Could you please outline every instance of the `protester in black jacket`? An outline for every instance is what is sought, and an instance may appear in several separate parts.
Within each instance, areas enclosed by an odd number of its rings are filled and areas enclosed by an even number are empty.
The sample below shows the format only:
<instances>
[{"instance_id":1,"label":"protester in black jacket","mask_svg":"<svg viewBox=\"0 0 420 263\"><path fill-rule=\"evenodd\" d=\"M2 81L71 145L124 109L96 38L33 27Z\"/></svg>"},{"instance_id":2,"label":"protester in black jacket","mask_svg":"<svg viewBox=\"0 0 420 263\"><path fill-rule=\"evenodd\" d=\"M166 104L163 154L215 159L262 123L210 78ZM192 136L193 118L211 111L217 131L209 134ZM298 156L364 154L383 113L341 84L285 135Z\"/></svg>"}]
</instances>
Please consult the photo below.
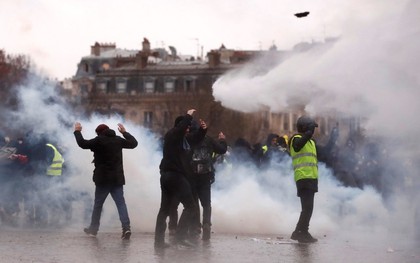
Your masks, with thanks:
<instances>
[{"instance_id":1,"label":"protester in black jacket","mask_svg":"<svg viewBox=\"0 0 420 263\"><path fill-rule=\"evenodd\" d=\"M110 193L117 207L123 230L121 239L129 239L131 235L130 222L124 197L123 186L125 183L122 149L125 148L131 149L135 148L138 144L137 140L128 132L122 124L118 124L118 130L125 138L117 137L114 130L110 129L106 124L100 124L95 130L98 136L90 140L85 140L81 133L82 127L80 123L76 122L74 126L74 134L78 145L83 149L90 149L94 154L94 162L95 167L93 175L93 180L96 186L95 193L95 198L90 227L84 229L85 233L91 236L96 236L99 229L102 208L108 194Z\"/></svg>"},{"instance_id":2,"label":"protester in black jacket","mask_svg":"<svg viewBox=\"0 0 420 263\"><path fill-rule=\"evenodd\" d=\"M203 139L207 130L206 122L201 121L199 130L194 133L189 133L193 113L197 110L189 109L187 114L176 118L174 127L167 132L164 137L163 150L163 157L159 167L161 176L160 181L162 194L161 197L161 205L157 216L155 234L155 247L158 248L168 246L164 241L166 226L166 220L170 213L174 198L179 200L183 205L184 209L180 218L175 237L180 244L190 245L186 239L188 230L192 224L199 216L193 196L191 186L186 178L187 174L186 168L188 167L190 159L188 154L191 150L191 147L195 145Z\"/></svg>"},{"instance_id":3,"label":"protester in black jacket","mask_svg":"<svg viewBox=\"0 0 420 263\"><path fill-rule=\"evenodd\" d=\"M206 135L205 137L197 146L193 147L193 151L191 164L192 172L192 178L189 180L192 182L193 192L195 194L196 202L200 202L203 209L202 225L198 217L197 226L203 230L202 239L205 240L209 240L211 233L211 185L215 180L215 170L213 162L213 154L225 154L227 150L227 144L223 132L220 132L218 136L218 140L216 140L211 137Z\"/></svg>"}]
</instances>

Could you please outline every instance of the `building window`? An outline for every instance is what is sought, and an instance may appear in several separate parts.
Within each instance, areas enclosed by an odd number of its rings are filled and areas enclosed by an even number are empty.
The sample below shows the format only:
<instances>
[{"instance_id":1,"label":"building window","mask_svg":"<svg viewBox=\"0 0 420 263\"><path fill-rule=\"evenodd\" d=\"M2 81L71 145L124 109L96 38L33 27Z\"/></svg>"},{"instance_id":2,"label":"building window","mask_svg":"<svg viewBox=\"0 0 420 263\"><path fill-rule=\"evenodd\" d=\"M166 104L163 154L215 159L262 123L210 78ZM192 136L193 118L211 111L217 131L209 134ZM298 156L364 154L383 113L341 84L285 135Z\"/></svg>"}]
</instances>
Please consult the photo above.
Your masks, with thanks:
<instances>
[{"instance_id":1,"label":"building window","mask_svg":"<svg viewBox=\"0 0 420 263\"><path fill-rule=\"evenodd\" d=\"M298 115L296 114L292 114L292 121L291 130L297 129L296 126L296 125L298 119Z\"/></svg>"},{"instance_id":2,"label":"building window","mask_svg":"<svg viewBox=\"0 0 420 263\"><path fill-rule=\"evenodd\" d=\"M109 93L109 83L110 79L108 78L100 78L96 79L96 92L99 93Z\"/></svg>"},{"instance_id":3,"label":"building window","mask_svg":"<svg viewBox=\"0 0 420 263\"><path fill-rule=\"evenodd\" d=\"M283 114L283 130L288 131L290 131L290 124L289 115L290 114L287 113Z\"/></svg>"},{"instance_id":4,"label":"building window","mask_svg":"<svg viewBox=\"0 0 420 263\"><path fill-rule=\"evenodd\" d=\"M80 92L83 97L87 96L88 94L88 85L84 84L80 85Z\"/></svg>"},{"instance_id":5,"label":"building window","mask_svg":"<svg viewBox=\"0 0 420 263\"><path fill-rule=\"evenodd\" d=\"M153 117L153 113L151 112L144 112L144 123L143 121L144 126L150 128L152 127Z\"/></svg>"},{"instance_id":6,"label":"building window","mask_svg":"<svg viewBox=\"0 0 420 263\"><path fill-rule=\"evenodd\" d=\"M320 125L319 129L321 134L326 134L326 124L327 126L325 118L321 118L319 122L319 127Z\"/></svg>"},{"instance_id":7,"label":"building window","mask_svg":"<svg viewBox=\"0 0 420 263\"><path fill-rule=\"evenodd\" d=\"M360 132L360 119L358 118L350 118L349 121L349 131L352 135L352 133L356 133ZM338 127L338 121L335 126Z\"/></svg>"},{"instance_id":8,"label":"building window","mask_svg":"<svg viewBox=\"0 0 420 263\"><path fill-rule=\"evenodd\" d=\"M184 91L187 92L191 92L195 91L195 78L191 77L186 77L184 81Z\"/></svg>"},{"instance_id":9,"label":"building window","mask_svg":"<svg viewBox=\"0 0 420 263\"><path fill-rule=\"evenodd\" d=\"M169 126L170 128L170 115L168 111L166 111L165 110L164 114L163 118L164 117L163 121L164 127L168 127Z\"/></svg>"},{"instance_id":10,"label":"building window","mask_svg":"<svg viewBox=\"0 0 420 263\"><path fill-rule=\"evenodd\" d=\"M128 92L127 91L127 80L122 78L121 79L117 79L116 84L116 92L120 94Z\"/></svg>"},{"instance_id":11,"label":"building window","mask_svg":"<svg viewBox=\"0 0 420 263\"><path fill-rule=\"evenodd\" d=\"M151 78L145 80L145 93L154 93L155 91L155 79Z\"/></svg>"},{"instance_id":12,"label":"building window","mask_svg":"<svg viewBox=\"0 0 420 263\"><path fill-rule=\"evenodd\" d=\"M135 118L137 115L137 113L134 109L132 112L131 110L130 116L131 118Z\"/></svg>"},{"instance_id":13,"label":"building window","mask_svg":"<svg viewBox=\"0 0 420 263\"><path fill-rule=\"evenodd\" d=\"M164 92L166 93L173 93L175 90L175 79L173 78L168 78L166 79L165 80Z\"/></svg>"},{"instance_id":14,"label":"building window","mask_svg":"<svg viewBox=\"0 0 420 263\"><path fill-rule=\"evenodd\" d=\"M262 113L262 119L263 123L262 124L263 128L267 129L268 127L269 129L269 112L266 111Z\"/></svg>"},{"instance_id":15,"label":"building window","mask_svg":"<svg viewBox=\"0 0 420 263\"><path fill-rule=\"evenodd\" d=\"M88 63L84 63L83 67L84 71L84 72L88 73L89 71L89 67Z\"/></svg>"},{"instance_id":16,"label":"building window","mask_svg":"<svg viewBox=\"0 0 420 263\"><path fill-rule=\"evenodd\" d=\"M107 83L105 82L101 82L97 83L97 92L100 93L106 93L107 91Z\"/></svg>"}]
</instances>

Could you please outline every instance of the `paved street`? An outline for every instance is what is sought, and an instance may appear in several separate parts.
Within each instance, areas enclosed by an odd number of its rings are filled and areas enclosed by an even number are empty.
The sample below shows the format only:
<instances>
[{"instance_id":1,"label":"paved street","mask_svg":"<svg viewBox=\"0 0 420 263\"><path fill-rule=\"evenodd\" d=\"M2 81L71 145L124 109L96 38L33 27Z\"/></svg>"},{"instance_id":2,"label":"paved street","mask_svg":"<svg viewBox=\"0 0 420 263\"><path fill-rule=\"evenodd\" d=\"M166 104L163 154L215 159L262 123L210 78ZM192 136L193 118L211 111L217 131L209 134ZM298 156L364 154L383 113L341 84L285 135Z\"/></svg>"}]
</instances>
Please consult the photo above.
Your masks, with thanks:
<instances>
[{"instance_id":1,"label":"paved street","mask_svg":"<svg viewBox=\"0 0 420 263\"><path fill-rule=\"evenodd\" d=\"M245 235L223 234L214 233L210 242L200 242L196 248L179 247L175 245L165 250L155 250L153 244L153 233L133 233L131 240L127 241L120 240L120 234L118 230L111 229L100 232L96 238L87 237L82 231L74 229L60 231L52 230L15 230L2 228L0 239L0 262L140 262L229 262L337 262L383 262L420 262L420 253L415 242L407 242L390 245L386 242L375 243L363 238L357 238L345 240L333 237L321 237L319 242L314 244L300 244L288 241L287 237L262 235Z\"/></svg>"}]
</instances>

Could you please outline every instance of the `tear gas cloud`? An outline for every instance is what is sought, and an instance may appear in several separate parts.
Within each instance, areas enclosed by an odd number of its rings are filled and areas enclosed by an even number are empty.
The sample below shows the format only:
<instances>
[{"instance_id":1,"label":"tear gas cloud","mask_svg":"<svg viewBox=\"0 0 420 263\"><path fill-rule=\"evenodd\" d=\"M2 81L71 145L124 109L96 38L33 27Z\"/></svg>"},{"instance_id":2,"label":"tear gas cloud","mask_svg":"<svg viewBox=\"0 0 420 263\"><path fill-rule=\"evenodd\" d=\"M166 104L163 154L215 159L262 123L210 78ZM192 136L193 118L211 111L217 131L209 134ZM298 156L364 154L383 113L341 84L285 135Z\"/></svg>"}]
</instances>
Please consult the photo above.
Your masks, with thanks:
<instances>
[{"instance_id":1,"label":"tear gas cloud","mask_svg":"<svg viewBox=\"0 0 420 263\"><path fill-rule=\"evenodd\" d=\"M400 147L404 146L395 137L396 129L402 137L408 132L405 119L411 120L410 130L417 130L419 124L414 115L420 107L413 101L418 93L418 78L414 72L417 67L419 52L414 52L419 39L410 39L404 23L406 13L392 13L401 10L397 8L386 13L386 23L381 25L381 17L376 17L375 26L350 28L350 35L343 34L336 42L293 55L265 74L256 76L249 76L239 73L224 76L214 85L214 96L229 108L255 110L259 104L266 104L275 112L287 108L288 97L310 95L304 98L308 103L308 111L314 114L321 114L326 110L334 109L345 115L367 117L367 127L373 127L389 140L399 142L392 145ZM18 88L20 96L19 111L11 113L10 127L18 130L27 129L39 134L51 135L65 151L65 159L68 167L67 186L74 191L87 192L93 197L94 185L92 181L92 153L77 146L73 134L73 123L78 120L82 125L84 138L89 139L95 136L94 130L98 124L103 123L116 130L119 122L123 123L139 142L138 148L123 151L126 181L125 194L133 231L154 231L155 222L160 203L159 166L161 155L158 136L142 127L126 122L117 116L107 118L102 116L85 117L75 115L49 84L40 82L33 78L23 86ZM212 190L213 226L214 232L276 234L288 236L294 228L300 213L300 202L297 197L290 160L274 164L266 170L257 170L253 165L244 163L218 167ZM396 231L412 233L415 218L412 199L414 195L404 195L405 189L395 190L387 199L373 187L367 186L363 189L344 187L326 166L320 164L320 192L316 195L314 212L311 222L311 232L316 235L342 233L344 228L350 233L387 233ZM111 198L105 204L100 229L119 228L118 214ZM72 227L81 229L89 223L80 216L76 205ZM400 162L400 148L396 148L394 156ZM420 23L412 23L413 28Z\"/></svg>"},{"instance_id":2,"label":"tear gas cloud","mask_svg":"<svg viewBox=\"0 0 420 263\"><path fill-rule=\"evenodd\" d=\"M139 142L138 148L124 150L124 166L126 178L125 194L133 229L137 231L153 231L160 203L159 166L161 154L158 136L143 128L127 122L118 117L94 116L90 118L75 116L47 83L40 82L34 77L28 83L18 89L20 96L20 111L13 113L13 123L11 127L21 131L22 126L36 134L46 135L56 141L60 148L65 149L65 160L68 168L66 186L74 192L88 193L93 198L94 186L92 179L93 166L92 161L92 152L78 148L73 135L73 125L75 121L81 121L83 128L82 133L87 140L96 136L94 130L98 124L105 123L113 129L117 130L117 123L124 123L128 131L136 137ZM270 168L263 171L259 170L252 164L246 163L223 167L219 167L213 187L213 229L218 232L276 234L288 235L294 227L300 212L300 204L296 194L290 160L279 163L274 163ZM364 190L342 187L326 167L321 165L320 193L317 194L315 214L312 221L312 228L319 233L331 233L343 227L361 226L384 229L388 226L389 210L381 200L381 195L372 188L368 187ZM111 197L105 203L100 229L119 228L118 214ZM90 222L83 215L83 205L92 206L92 198L88 204L73 203L73 223L68 227L81 228ZM56 190L53 185L50 193L60 195L60 187Z\"/></svg>"},{"instance_id":3,"label":"tear gas cloud","mask_svg":"<svg viewBox=\"0 0 420 263\"><path fill-rule=\"evenodd\" d=\"M293 52L277 65L263 74L250 75L251 69L259 66L254 64L241 71L235 71L220 78L214 85L214 95L224 106L243 111L255 111L262 105L269 106L273 112L284 110L297 99L307 104L307 111L313 114L321 114L332 110L339 113L354 116L367 117L366 127L376 129L379 134L394 135L397 126L400 134L407 135L420 126L418 121L414 121L420 109L416 101L420 91L417 70L419 66L420 19L417 14L420 8L418 3L402 1L391 5L388 1L369 1L357 10L352 9L350 14L343 8L343 15L347 25L336 41L327 41L323 44L312 44L313 47L305 52Z\"/></svg>"},{"instance_id":4,"label":"tear gas cloud","mask_svg":"<svg viewBox=\"0 0 420 263\"><path fill-rule=\"evenodd\" d=\"M59 190L67 187L74 193L81 195L86 194L90 195L90 203L85 204L86 199L74 201L74 214L72 222L76 224L81 228L88 225L90 221L84 218L84 209L90 209L93 204L94 185L92 178L94 167L92 163L93 153L78 147L73 134L75 121L81 122L83 128L82 133L86 140L96 137L95 128L101 123L105 123L119 135L117 123L123 123L128 131L134 135L139 142L139 147L133 150L123 152L124 158L124 166L127 184L125 191L125 195L133 227L152 232L160 202L159 172L158 168L161 156L159 149L158 137L146 129L129 123L117 116L109 117L93 116L88 119L73 112L67 104L55 91L53 83L49 83L37 76L31 75L24 85L16 87L19 99L18 111L2 112L8 119L7 130L12 132L8 136L12 138L25 137L25 140L35 141L46 137L47 141L57 145L64 153L66 169L65 174L65 186L52 187L48 192L52 198L60 198L64 194ZM119 226L118 214L110 196L105 203L100 227L113 226Z\"/></svg>"},{"instance_id":5,"label":"tear gas cloud","mask_svg":"<svg viewBox=\"0 0 420 263\"><path fill-rule=\"evenodd\" d=\"M316 196L316 203L311 227L334 229L367 226L410 233L414 228L418 230L413 221L418 218L419 208L413 205L419 201L417 179L419 146L408 139L420 128L420 122L417 116L420 111L420 105L417 101L420 94L420 80L417 71L420 65L420 19L418 15L420 4L415 1L368 1L357 9L347 10L343 7L342 19L345 25L340 35L321 43L307 43L305 51L296 49L288 53L269 70L263 70L270 61L260 58L241 69L230 72L218 79L213 87L213 95L223 106L240 111L249 112L258 111L262 106L267 106L274 112L287 111L289 107L296 103L304 103L309 114L313 115L334 114L339 117L363 119L362 124L369 139L380 145L383 150L372 158L388 158L386 162L382 162L381 172L373 170L371 177L377 176L378 183L385 187L390 195L380 196L374 188L357 189L340 187L329 169L321 167L320 191ZM263 220L271 221L270 226L284 227L281 231L292 228L294 220L298 217L296 199L286 203L281 199L272 213L278 213L276 221L268 216ZM277 189L277 198L287 191L287 196L294 196L292 185L284 186L285 181L290 180L290 175L281 175L277 172L272 172L277 176L273 183L283 176L282 184ZM258 213L264 208L254 203L251 207ZM219 198L228 198L227 202L237 199L220 194ZM247 171L234 172L242 177ZM260 189L260 194L267 195L266 189ZM269 173L258 176L271 178ZM284 221L290 217L294 219L285 224ZM391 226L390 222L398 222ZM364 150L370 151L370 146Z\"/></svg>"}]
</instances>

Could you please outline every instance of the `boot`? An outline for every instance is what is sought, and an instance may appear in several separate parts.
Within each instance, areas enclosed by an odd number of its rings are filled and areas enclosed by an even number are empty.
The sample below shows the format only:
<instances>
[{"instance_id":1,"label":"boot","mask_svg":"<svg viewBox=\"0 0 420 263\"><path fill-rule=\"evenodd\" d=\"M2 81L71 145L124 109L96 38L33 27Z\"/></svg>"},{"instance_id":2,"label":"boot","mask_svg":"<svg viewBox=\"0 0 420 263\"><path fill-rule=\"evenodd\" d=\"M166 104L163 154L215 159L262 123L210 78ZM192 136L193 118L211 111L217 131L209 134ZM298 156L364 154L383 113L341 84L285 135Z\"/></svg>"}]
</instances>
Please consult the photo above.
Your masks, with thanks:
<instances>
[{"instance_id":1,"label":"boot","mask_svg":"<svg viewBox=\"0 0 420 263\"><path fill-rule=\"evenodd\" d=\"M314 238L310 233L306 231L307 232L301 232L300 237L299 235L298 242L301 243L314 243L318 241L318 239Z\"/></svg>"},{"instance_id":2,"label":"boot","mask_svg":"<svg viewBox=\"0 0 420 263\"><path fill-rule=\"evenodd\" d=\"M302 232L298 230L297 230L293 231L293 232L290 238L293 240L297 240L295 241L300 240L298 239L302 236Z\"/></svg>"},{"instance_id":3,"label":"boot","mask_svg":"<svg viewBox=\"0 0 420 263\"><path fill-rule=\"evenodd\" d=\"M203 228L202 240L209 240L211 235L211 226L209 224L205 224L204 223Z\"/></svg>"}]
</instances>

